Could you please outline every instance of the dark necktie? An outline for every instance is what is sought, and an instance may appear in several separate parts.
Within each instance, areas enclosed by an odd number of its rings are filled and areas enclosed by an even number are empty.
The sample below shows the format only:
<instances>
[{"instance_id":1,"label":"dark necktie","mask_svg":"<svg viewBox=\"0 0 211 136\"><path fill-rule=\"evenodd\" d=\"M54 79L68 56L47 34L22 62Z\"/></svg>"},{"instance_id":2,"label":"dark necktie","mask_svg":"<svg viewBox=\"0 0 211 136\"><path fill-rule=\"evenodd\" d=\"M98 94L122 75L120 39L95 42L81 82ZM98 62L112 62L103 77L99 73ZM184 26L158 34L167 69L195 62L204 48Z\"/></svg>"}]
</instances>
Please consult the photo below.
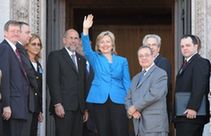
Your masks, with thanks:
<instances>
[{"instance_id":1,"label":"dark necktie","mask_svg":"<svg viewBox=\"0 0 211 136\"><path fill-rule=\"evenodd\" d=\"M20 63L22 64L22 60L21 59L20 54L17 48L16 47L15 53L16 51L16 56L17 56Z\"/></svg>"},{"instance_id":2,"label":"dark necktie","mask_svg":"<svg viewBox=\"0 0 211 136\"><path fill-rule=\"evenodd\" d=\"M76 70L78 70L76 59L76 55L74 53L73 55L72 53L71 58L75 66Z\"/></svg>"},{"instance_id":3,"label":"dark necktie","mask_svg":"<svg viewBox=\"0 0 211 136\"><path fill-rule=\"evenodd\" d=\"M188 62L187 60L184 60L181 70L184 71L184 70L187 66Z\"/></svg>"},{"instance_id":4,"label":"dark necktie","mask_svg":"<svg viewBox=\"0 0 211 136\"><path fill-rule=\"evenodd\" d=\"M17 48L16 48L15 52L18 59L20 63L20 65L23 71L25 76L27 77L26 71L25 70L23 66L23 63L21 58L20 53Z\"/></svg>"}]
</instances>

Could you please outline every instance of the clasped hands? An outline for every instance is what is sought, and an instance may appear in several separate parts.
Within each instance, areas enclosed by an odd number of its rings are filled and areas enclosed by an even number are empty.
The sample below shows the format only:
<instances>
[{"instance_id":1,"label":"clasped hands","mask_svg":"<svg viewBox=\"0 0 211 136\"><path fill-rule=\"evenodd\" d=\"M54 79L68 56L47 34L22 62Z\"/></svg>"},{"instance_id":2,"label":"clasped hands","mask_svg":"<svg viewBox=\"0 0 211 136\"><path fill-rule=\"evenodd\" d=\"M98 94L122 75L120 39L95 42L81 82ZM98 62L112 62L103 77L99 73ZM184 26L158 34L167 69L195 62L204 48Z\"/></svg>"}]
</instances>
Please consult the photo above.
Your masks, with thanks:
<instances>
[{"instance_id":1,"label":"clasped hands","mask_svg":"<svg viewBox=\"0 0 211 136\"><path fill-rule=\"evenodd\" d=\"M141 117L141 113L138 111L134 105L133 105L129 107L127 112L129 116L127 117L131 118L138 119Z\"/></svg>"}]
</instances>

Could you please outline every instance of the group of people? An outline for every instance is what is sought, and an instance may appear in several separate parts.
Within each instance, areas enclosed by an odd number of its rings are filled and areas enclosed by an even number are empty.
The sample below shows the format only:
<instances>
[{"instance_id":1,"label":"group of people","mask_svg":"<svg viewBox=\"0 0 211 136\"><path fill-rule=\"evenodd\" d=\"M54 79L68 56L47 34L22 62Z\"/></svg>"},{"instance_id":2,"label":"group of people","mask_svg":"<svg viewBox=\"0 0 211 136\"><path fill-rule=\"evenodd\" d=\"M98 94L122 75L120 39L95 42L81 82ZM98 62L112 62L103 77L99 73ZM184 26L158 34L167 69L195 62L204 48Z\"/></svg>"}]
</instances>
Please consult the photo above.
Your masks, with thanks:
<instances>
[{"instance_id":1,"label":"group of people","mask_svg":"<svg viewBox=\"0 0 211 136\"><path fill-rule=\"evenodd\" d=\"M4 40L0 44L0 61L1 79L0 102L1 109L0 128L0 136L37 136L37 130L38 122L41 122L43 120L42 109L42 68L39 62L39 58L41 57L41 53L42 45L41 40L39 36L35 34L31 34L31 30L29 24L22 22L14 20L9 20L4 26Z\"/></svg>"},{"instance_id":2,"label":"group of people","mask_svg":"<svg viewBox=\"0 0 211 136\"><path fill-rule=\"evenodd\" d=\"M168 60L159 54L161 46L161 38L155 34L149 34L145 36L137 52L137 58L141 68L140 72L130 80L130 74L127 58L117 55L115 45L115 37L113 33L109 31L104 31L99 34L96 39L95 52L92 48L88 30L93 26L93 15L84 16L83 25L83 31L80 38L79 33L74 29L69 29L64 33L63 40L64 48L49 53L47 60L47 83L51 97L50 106L50 112L55 120L55 132L56 136L129 136L128 121L132 118L134 128L135 136L168 136L170 119L171 117L176 129L176 136L201 136L204 124L209 121L209 104L207 96L209 92L210 64L209 60L203 58L198 54L201 44L199 37L192 35L184 35L181 39L180 44L181 52L184 58L184 63L181 67L176 77L175 89L174 108L173 114L168 113L170 106L167 99L171 84L171 66ZM36 135L38 121L42 121L42 68L39 62L40 53L42 46L40 38L36 35L32 35L28 24L15 21L8 21L5 25L5 39L0 45L0 67L2 74L1 91L0 95L2 110L3 130L4 136L28 136Z\"/></svg>"}]
</instances>

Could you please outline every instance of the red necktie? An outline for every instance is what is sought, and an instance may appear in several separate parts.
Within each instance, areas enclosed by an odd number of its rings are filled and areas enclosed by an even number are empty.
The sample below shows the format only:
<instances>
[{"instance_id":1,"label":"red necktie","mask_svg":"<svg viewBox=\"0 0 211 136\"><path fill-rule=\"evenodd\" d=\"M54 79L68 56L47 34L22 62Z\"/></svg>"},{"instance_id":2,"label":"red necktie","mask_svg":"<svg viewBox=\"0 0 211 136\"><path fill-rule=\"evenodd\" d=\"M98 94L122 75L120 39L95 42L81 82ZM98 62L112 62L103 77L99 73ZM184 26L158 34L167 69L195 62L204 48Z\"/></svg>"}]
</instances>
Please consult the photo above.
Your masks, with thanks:
<instances>
[{"instance_id":1,"label":"red necktie","mask_svg":"<svg viewBox=\"0 0 211 136\"><path fill-rule=\"evenodd\" d=\"M20 54L17 48L16 48L15 52L17 57L18 57L18 59L20 63L21 67L23 70L25 76L27 77L26 71L25 70L23 66L23 63L21 59Z\"/></svg>"},{"instance_id":2,"label":"red necktie","mask_svg":"<svg viewBox=\"0 0 211 136\"><path fill-rule=\"evenodd\" d=\"M22 64L22 60L21 59L20 54L17 48L16 47L15 53L16 51L16 56L17 56L20 63Z\"/></svg>"},{"instance_id":3,"label":"red necktie","mask_svg":"<svg viewBox=\"0 0 211 136\"><path fill-rule=\"evenodd\" d=\"M187 60L184 60L181 70L182 69L183 72L184 70L187 66L188 62Z\"/></svg>"}]
</instances>

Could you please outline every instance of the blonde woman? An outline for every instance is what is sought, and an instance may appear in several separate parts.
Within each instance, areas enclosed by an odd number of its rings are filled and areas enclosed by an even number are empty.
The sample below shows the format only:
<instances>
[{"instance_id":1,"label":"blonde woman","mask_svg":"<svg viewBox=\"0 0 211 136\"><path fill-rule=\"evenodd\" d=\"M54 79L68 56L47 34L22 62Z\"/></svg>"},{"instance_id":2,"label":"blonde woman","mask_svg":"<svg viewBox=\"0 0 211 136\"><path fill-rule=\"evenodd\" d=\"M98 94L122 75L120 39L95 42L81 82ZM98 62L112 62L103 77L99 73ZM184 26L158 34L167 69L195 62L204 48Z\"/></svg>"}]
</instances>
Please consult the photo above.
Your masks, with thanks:
<instances>
[{"instance_id":1,"label":"blonde woman","mask_svg":"<svg viewBox=\"0 0 211 136\"><path fill-rule=\"evenodd\" d=\"M42 113L42 68L40 63L39 62L40 57L41 53L42 45L41 40L39 36L35 34L32 34L32 37L30 39L28 44L26 44L25 48L26 48L29 58L34 69L34 73L36 76L37 81L38 85L38 92L35 99L36 106L35 111L33 115L32 123L31 128L31 135L29 136L37 136L37 130L38 122L42 122L43 118Z\"/></svg>"},{"instance_id":2,"label":"blonde woman","mask_svg":"<svg viewBox=\"0 0 211 136\"><path fill-rule=\"evenodd\" d=\"M115 49L115 38L113 33L109 31L105 31L100 33L97 37L96 42L96 51L92 50L88 33L93 23L93 15L89 15L84 18L83 24L82 45L85 56L94 70L94 78L86 101L89 103L93 103L94 112L97 129L100 136L128 136L128 121L125 108L124 109L125 99L130 83L130 77L129 73L128 62L126 58L117 55Z\"/></svg>"}]
</instances>

